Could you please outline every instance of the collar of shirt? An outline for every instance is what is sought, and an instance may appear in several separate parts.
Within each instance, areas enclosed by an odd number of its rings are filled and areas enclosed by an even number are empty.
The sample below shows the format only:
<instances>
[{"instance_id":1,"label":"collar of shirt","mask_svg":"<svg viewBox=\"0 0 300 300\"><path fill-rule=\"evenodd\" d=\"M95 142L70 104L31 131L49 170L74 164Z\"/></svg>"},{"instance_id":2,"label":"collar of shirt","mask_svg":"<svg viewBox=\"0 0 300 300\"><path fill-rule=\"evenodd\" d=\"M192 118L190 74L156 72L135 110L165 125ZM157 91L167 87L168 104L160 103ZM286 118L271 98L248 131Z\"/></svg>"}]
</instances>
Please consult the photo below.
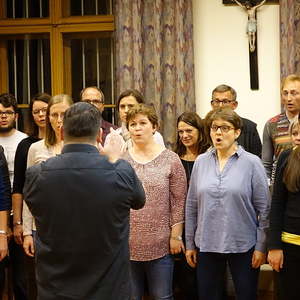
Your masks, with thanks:
<instances>
[{"instance_id":1,"label":"collar of shirt","mask_svg":"<svg viewBox=\"0 0 300 300\"><path fill-rule=\"evenodd\" d=\"M245 152L244 148L242 146L238 145L238 147L236 151L232 156L236 155L236 156L240 157L243 152ZM208 151L212 154L211 155L217 156L216 155L216 149L214 148L210 148L212 149Z\"/></svg>"}]
</instances>

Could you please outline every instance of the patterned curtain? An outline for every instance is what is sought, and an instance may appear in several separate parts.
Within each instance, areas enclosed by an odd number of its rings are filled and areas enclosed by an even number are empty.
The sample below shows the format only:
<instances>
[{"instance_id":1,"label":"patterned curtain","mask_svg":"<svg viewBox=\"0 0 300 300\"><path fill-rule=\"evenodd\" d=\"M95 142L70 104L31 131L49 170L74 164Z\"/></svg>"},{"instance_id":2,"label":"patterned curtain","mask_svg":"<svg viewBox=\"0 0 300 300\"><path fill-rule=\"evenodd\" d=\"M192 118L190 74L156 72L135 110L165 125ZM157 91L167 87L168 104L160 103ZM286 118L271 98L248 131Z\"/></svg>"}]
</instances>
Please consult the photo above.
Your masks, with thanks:
<instances>
[{"instance_id":1,"label":"patterned curtain","mask_svg":"<svg viewBox=\"0 0 300 300\"><path fill-rule=\"evenodd\" d=\"M135 88L143 93L148 104L153 104L160 118L160 127L159 131L163 134L166 147L173 147L176 137L176 119L183 111L195 111L194 73L192 6L192 0L115 0L116 37L116 91L118 95L127 88Z\"/></svg>"},{"instance_id":2,"label":"patterned curtain","mask_svg":"<svg viewBox=\"0 0 300 300\"><path fill-rule=\"evenodd\" d=\"M300 0L280 0L280 35L281 35L280 39L281 43L280 47L281 61L281 78L283 78L290 74L295 73L300 75L300 11Z\"/></svg>"}]
</instances>

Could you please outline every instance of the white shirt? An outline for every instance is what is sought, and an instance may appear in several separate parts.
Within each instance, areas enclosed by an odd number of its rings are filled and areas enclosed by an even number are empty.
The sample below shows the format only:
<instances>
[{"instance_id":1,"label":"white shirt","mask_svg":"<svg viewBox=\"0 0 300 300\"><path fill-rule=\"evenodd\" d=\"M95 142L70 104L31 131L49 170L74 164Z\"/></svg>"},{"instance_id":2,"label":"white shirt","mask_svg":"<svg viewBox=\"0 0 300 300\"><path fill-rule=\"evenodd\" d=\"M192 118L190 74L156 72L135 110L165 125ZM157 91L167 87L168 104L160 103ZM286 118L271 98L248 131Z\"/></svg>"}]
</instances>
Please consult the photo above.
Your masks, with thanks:
<instances>
[{"instance_id":1,"label":"white shirt","mask_svg":"<svg viewBox=\"0 0 300 300\"><path fill-rule=\"evenodd\" d=\"M156 130L153 136L155 142L165 148L165 146L163 138L161 134L157 131ZM119 134L124 137L124 135L128 134L129 135L127 128L124 126L117 128L115 131ZM127 141L124 141L123 150L124 152L128 149L132 147L132 142L130 137ZM108 144L109 144L111 134L108 134L106 137L104 145L104 147Z\"/></svg>"},{"instance_id":2,"label":"white shirt","mask_svg":"<svg viewBox=\"0 0 300 300\"><path fill-rule=\"evenodd\" d=\"M3 147L5 156L8 164L8 166L9 171L11 186L13 182L14 172L14 162L16 150L18 145L20 141L27 137L28 136L24 133L17 130L15 130L15 131L12 135L8 136L0 136L0 145Z\"/></svg>"}]
</instances>

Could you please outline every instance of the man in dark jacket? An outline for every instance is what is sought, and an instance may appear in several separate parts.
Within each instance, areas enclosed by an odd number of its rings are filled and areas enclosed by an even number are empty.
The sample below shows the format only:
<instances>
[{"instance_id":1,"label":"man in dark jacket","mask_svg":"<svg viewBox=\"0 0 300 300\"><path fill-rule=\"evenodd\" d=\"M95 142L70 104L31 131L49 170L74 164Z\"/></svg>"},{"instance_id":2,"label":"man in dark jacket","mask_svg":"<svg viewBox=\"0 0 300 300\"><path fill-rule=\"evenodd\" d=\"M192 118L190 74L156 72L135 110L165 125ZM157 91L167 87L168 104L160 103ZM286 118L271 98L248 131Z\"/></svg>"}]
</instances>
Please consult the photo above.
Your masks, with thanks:
<instances>
[{"instance_id":1,"label":"man in dark jacket","mask_svg":"<svg viewBox=\"0 0 300 300\"><path fill-rule=\"evenodd\" d=\"M61 155L49 159L43 163L29 168L26 174L25 193L25 199L35 219L37 228L36 241L36 268L39 300L93 300L97 299L114 300L130 300L129 257L128 241L129 227L129 216L130 208L138 209L143 207L145 200L144 190L134 171L126 161L118 160L112 164L105 155L100 155L96 146L101 136L101 112L91 104L79 102L70 107L65 113L63 129L64 145Z\"/></svg>"},{"instance_id":2,"label":"man in dark jacket","mask_svg":"<svg viewBox=\"0 0 300 300\"><path fill-rule=\"evenodd\" d=\"M243 124L242 130L240 135L238 139L238 144L242 146L247 151L261 157L262 146L261 141L259 135L257 131L257 124L250 120L245 118L241 117ZM238 105L236 98L237 97L236 92L233 88L227 85L223 84L218 86L213 90L212 95L211 105L213 109L217 108L221 106L226 106L231 107L234 111Z\"/></svg>"}]
</instances>

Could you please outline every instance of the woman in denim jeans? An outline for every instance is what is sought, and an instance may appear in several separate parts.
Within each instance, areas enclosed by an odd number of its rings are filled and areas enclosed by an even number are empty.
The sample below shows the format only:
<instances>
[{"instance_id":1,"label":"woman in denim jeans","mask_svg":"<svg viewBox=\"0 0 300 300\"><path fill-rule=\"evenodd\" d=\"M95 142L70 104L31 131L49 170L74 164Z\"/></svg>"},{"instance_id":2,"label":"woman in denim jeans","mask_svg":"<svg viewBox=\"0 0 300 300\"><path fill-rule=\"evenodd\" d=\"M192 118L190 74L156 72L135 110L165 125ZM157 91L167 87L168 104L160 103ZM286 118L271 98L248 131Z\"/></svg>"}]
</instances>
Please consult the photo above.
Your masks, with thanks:
<instances>
[{"instance_id":1,"label":"woman in denim jeans","mask_svg":"<svg viewBox=\"0 0 300 300\"><path fill-rule=\"evenodd\" d=\"M124 159L131 164L142 183L146 194L146 203L143 209L136 211L131 210L130 221L130 236L129 240L131 265L132 299L141 300L144 294L144 284L146 279L150 295L157 299L173 299L172 283L173 279L173 257L169 254L177 254L184 250L182 239L182 233L184 217L184 208L186 192L186 179L185 172L178 155L155 142L153 136L158 126L158 120L153 108L143 104L139 104L130 109L127 114L127 125L133 145L124 155Z\"/></svg>"}]
</instances>

